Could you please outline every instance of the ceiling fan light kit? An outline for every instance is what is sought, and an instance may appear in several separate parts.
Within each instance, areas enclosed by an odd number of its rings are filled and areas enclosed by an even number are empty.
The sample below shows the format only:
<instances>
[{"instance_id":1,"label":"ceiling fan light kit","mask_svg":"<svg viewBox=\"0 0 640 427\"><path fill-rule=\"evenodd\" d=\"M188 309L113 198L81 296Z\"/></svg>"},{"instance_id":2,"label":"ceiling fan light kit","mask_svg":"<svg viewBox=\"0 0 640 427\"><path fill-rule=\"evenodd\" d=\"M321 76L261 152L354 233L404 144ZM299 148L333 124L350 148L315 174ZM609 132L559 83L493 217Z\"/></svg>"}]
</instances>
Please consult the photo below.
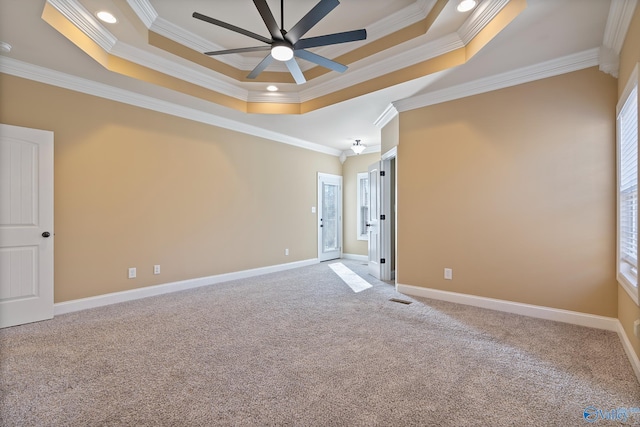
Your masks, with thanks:
<instances>
[{"instance_id":1,"label":"ceiling fan light kit","mask_svg":"<svg viewBox=\"0 0 640 427\"><path fill-rule=\"evenodd\" d=\"M306 49L361 40L366 40L366 30L362 29L307 38L301 38L305 34L339 4L339 0L321 0L287 32L284 28L284 0L281 0L281 25L278 26L266 0L253 0L254 3L270 34L271 38L265 37L253 32L196 12L191 15L195 18L238 33L265 43L261 46L213 51L204 53L211 56L225 54L264 51L271 51L249 74L247 78L254 79L271 64L273 59L284 62L297 84L305 83L306 79L294 57L298 57L334 71L343 72L349 67L332 60L316 54Z\"/></svg>"},{"instance_id":2,"label":"ceiling fan light kit","mask_svg":"<svg viewBox=\"0 0 640 427\"><path fill-rule=\"evenodd\" d=\"M293 58L294 52L292 48L283 42L276 42L272 44L271 51L271 56L276 60L280 61L285 62Z\"/></svg>"}]
</instances>

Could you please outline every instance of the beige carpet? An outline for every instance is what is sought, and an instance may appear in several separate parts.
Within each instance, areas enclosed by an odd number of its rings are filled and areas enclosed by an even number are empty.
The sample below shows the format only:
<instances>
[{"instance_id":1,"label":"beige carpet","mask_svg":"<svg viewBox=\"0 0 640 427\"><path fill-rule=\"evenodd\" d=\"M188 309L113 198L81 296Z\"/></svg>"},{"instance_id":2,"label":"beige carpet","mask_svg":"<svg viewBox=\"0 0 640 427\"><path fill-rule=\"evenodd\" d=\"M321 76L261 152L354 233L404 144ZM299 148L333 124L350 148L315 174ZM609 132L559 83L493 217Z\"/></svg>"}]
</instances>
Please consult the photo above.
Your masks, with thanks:
<instances>
[{"instance_id":1,"label":"beige carpet","mask_svg":"<svg viewBox=\"0 0 640 427\"><path fill-rule=\"evenodd\" d=\"M586 426L585 409L591 418L627 408L627 420L595 420L597 425L640 425L640 415L628 411L640 406L640 387L615 333L441 302L411 299L395 293L392 286L371 279L361 263L342 261L374 285L356 294L325 264L59 316L49 321L0 330L0 425L5 426L126 426L223 425L246 426L284 425L313 426ZM388 300L393 297L414 301L409 306Z\"/></svg>"}]
</instances>

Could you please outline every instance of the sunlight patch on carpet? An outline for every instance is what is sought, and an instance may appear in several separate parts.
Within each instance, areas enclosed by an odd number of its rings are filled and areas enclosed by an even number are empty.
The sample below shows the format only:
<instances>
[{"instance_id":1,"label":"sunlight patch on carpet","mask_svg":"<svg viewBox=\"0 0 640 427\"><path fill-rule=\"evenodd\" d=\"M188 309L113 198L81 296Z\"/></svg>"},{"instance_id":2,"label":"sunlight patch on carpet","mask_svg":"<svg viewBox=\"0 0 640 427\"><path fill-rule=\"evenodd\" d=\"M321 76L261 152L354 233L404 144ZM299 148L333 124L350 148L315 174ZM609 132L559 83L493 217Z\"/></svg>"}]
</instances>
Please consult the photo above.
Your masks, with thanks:
<instances>
[{"instance_id":1,"label":"sunlight patch on carpet","mask_svg":"<svg viewBox=\"0 0 640 427\"><path fill-rule=\"evenodd\" d=\"M329 264L329 267L350 287L353 291L357 293L372 287L372 285L358 275L343 264L338 262L338 263Z\"/></svg>"}]
</instances>

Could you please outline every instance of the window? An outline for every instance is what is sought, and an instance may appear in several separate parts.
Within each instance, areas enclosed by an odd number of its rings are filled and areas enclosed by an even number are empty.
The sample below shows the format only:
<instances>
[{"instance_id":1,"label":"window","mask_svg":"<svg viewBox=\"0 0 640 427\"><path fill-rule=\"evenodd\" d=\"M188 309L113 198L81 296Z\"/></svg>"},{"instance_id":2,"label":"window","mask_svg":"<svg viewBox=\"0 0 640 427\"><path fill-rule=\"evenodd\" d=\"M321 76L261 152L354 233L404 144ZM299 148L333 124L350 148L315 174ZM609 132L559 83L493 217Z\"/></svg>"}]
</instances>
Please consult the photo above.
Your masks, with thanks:
<instances>
[{"instance_id":1,"label":"window","mask_svg":"<svg viewBox=\"0 0 640 427\"><path fill-rule=\"evenodd\" d=\"M369 190L368 173L357 173L357 198L358 202L357 219L357 240L368 240L368 234L367 223L369 216Z\"/></svg>"},{"instance_id":2,"label":"window","mask_svg":"<svg viewBox=\"0 0 640 427\"><path fill-rule=\"evenodd\" d=\"M638 282L637 278L638 260L638 88L637 67L636 71L630 80L630 85L619 102L617 120L618 189L618 280L638 304Z\"/></svg>"}]
</instances>

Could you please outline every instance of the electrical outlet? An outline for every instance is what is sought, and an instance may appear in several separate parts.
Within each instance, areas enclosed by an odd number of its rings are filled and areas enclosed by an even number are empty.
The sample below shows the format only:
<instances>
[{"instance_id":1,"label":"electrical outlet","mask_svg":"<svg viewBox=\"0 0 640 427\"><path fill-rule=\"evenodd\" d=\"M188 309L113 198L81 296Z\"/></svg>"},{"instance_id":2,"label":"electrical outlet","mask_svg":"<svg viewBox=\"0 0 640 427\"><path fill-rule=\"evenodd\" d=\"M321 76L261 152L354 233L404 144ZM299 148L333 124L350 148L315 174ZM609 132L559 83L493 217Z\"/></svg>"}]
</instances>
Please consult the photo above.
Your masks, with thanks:
<instances>
[{"instance_id":1,"label":"electrical outlet","mask_svg":"<svg viewBox=\"0 0 640 427\"><path fill-rule=\"evenodd\" d=\"M452 269L448 268L445 268L444 271L444 279L448 280L452 280Z\"/></svg>"},{"instance_id":2,"label":"electrical outlet","mask_svg":"<svg viewBox=\"0 0 640 427\"><path fill-rule=\"evenodd\" d=\"M634 323L634 335L638 338L640 338L640 319L637 319Z\"/></svg>"},{"instance_id":3,"label":"electrical outlet","mask_svg":"<svg viewBox=\"0 0 640 427\"><path fill-rule=\"evenodd\" d=\"M154 265L154 271L153 269L154 275L156 275L160 274L160 265Z\"/></svg>"},{"instance_id":4,"label":"electrical outlet","mask_svg":"<svg viewBox=\"0 0 640 427\"><path fill-rule=\"evenodd\" d=\"M136 269L135 267L133 268L129 268L128 271L128 278L131 279L136 278Z\"/></svg>"},{"instance_id":5,"label":"electrical outlet","mask_svg":"<svg viewBox=\"0 0 640 427\"><path fill-rule=\"evenodd\" d=\"M289 249L287 249L289 248L285 249L285 256L288 256L289 254Z\"/></svg>"}]
</instances>

